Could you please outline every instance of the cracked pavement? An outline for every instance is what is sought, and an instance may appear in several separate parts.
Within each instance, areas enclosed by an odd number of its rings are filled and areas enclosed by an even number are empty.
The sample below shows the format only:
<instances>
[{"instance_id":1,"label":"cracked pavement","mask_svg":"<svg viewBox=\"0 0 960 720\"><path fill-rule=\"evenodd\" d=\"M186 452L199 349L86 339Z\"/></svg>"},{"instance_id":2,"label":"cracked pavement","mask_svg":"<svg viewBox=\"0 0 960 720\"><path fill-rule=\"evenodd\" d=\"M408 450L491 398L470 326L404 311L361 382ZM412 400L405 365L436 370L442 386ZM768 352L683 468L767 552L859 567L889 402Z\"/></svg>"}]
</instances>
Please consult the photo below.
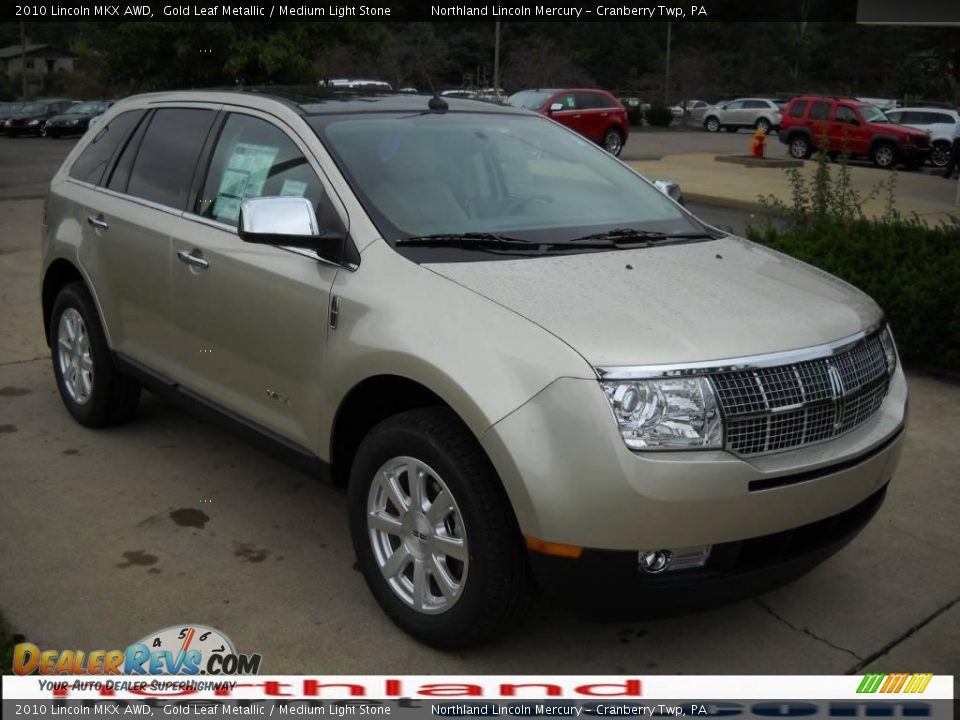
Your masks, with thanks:
<instances>
[{"instance_id":1,"label":"cracked pavement","mask_svg":"<svg viewBox=\"0 0 960 720\"><path fill-rule=\"evenodd\" d=\"M353 564L343 494L263 454L222 431L146 395L135 423L106 431L90 431L72 422L57 394L42 333L38 297L40 200L0 202L0 457L0 611L14 631L43 646L92 649L124 646L157 629L184 622L206 623L224 631L242 652L262 652L266 673L547 673L820 674L874 672L956 672L960 666L960 539L956 530L960 507L960 442L960 387L911 374L911 422L900 468L878 517L848 547L797 582L753 600L688 616L631 623L581 622L541 598L523 629L499 642L470 652L442 653L418 645L392 626L375 604Z\"/></svg>"}]
</instances>

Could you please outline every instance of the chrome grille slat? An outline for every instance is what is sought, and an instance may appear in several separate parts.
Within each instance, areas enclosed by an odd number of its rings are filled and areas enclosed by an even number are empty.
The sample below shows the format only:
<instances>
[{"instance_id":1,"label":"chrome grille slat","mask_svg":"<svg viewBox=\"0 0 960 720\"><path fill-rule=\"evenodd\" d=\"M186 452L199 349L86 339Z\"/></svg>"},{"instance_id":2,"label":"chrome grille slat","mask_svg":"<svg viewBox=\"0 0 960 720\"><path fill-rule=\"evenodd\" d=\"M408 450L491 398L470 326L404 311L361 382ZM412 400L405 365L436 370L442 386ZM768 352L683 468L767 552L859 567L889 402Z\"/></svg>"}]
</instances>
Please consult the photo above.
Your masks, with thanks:
<instances>
[{"instance_id":1,"label":"chrome grille slat","mask_svg":"<svg viewBox=\"0 0 960 720\"><path fill-rule=\"evenodd\" d=\"M872 335L837 355L787 365L745 370L719 372L711 375L725 419L726 447L739 455L758 455L801 447L836 437L862 424L880 408L888 388L888 380L885 353L877 335Z\"/></svg>"}]
</instances>

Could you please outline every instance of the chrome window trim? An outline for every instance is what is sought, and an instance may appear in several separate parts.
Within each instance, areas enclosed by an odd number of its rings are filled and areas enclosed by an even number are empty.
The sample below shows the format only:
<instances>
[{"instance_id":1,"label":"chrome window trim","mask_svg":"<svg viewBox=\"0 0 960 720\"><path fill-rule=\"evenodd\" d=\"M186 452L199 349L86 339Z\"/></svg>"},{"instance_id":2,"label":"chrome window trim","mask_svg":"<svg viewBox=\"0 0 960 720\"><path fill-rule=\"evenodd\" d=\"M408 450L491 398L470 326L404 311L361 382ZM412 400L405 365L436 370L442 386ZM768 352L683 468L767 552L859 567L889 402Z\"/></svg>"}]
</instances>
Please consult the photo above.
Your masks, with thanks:
<instances>
[{"instance_id":1,"label":"chrome window trim","mask_svg":"<svg viewBox=\"0 0 960 720\"><path fill-rule=\"evenodd\" d=\"M864 339L877 333L886 325L884 320L867 329L829 343L786 351L732 358L696 362L658 365L626 366L604 366L593 368L601 381L647 379L692 376L771 367L831 357L846 351Z\"/></svg>"}]
</instances>

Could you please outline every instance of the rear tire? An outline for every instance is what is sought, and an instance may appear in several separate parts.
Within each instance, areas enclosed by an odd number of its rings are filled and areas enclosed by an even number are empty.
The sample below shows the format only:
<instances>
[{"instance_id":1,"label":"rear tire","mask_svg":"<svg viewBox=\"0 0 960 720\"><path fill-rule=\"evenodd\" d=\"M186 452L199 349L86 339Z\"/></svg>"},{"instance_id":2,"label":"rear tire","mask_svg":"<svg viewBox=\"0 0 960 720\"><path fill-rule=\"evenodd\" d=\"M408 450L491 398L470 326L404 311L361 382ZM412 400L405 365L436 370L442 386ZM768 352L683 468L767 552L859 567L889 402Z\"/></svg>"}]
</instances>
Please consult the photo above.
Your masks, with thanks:
<instances>
[{"instance_id":1,"label":"rear tire","mask_svg":"<svg viewBox=\"0 0 960 720\"><path fill-rule=\"evenodd\" d=\"M609 128L605 133L602 140L602 146L607 152L616 157L621 154L624 144L623 133L617 128Z\"/></svg>"},{"instance_id":2,"label":"rear tire","mask_svg":"<svg viewBox=\"0 0 960 720\"><path fill-rule=\"evenodd\" d=\"M788 144L788 151L791 157L798 159L808 159L811 155L813 151L813 146L809 139L803 135L798 135L789 139Z\"/></svg>"},{"instance_id":3,"label":"rear tire","mask_svg":"<svg viewBox=\"0 0 960 720\"><path fill-rule=\"evenodd\" d=\"M95 305L85 285L79 281L65 286L54 300L49 323L49 337L55 376L62 400L70 413L82 426L101 427L127 422L135 414L140 394L140 385L117 369L109 349Z\"/></svg>"},{"instance_id":4,"label":"rear tire","mask_svg":"<svg viewBox=\"0 0 960 720\"><path fill-rule=\"evenodd\" d=\"M504 490L474 437L448 408L428 408L404 412L377 424L360 445L350 473L348 504L351 534L360 569L374 597L395 624L421 642L439 649L457 649L476 645L506 630L524 615L531 592L531 579L522 539Z\"/></svg>"},{"instance_id":5,"label":"rear tire","mask_svg":"<svg viewBox=\"0 0 960 720\"><path fill-rule=\"evenodd\" d=\"M946 167L949 161L951 150L951 143L943 141L938 141L933 144L932 153L930 159L932 165L938 168Z\"/></svg>"}]
</instances>

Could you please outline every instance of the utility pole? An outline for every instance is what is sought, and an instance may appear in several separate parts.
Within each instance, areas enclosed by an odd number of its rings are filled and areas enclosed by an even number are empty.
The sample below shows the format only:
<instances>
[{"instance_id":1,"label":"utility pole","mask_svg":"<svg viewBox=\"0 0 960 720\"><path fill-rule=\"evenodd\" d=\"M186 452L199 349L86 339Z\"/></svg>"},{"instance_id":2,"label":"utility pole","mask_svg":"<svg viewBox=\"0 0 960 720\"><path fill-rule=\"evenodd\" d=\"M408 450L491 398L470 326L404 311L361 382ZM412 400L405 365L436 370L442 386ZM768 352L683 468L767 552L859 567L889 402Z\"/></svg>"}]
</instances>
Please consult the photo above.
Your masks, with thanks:
<instances>
[{"instance_id":1,"label":"utility pole","mask_svg":"<svg viewBox=\"0 0 960 720\"><path fill-rule=\"evenodd\" d=\"M499 100L499 89L500 85L499 76L500 35L500 21L496 21L495 26L495 38L494 59L493 84L494 94L497 100Z\"/></svg>"},{"instance_id":2,"label":"utility pole","mask_svg":"<svg viewBox=\"0 0 960 720\"><path fill-rule=\"evenodd\" d=\"M21 62L22 94L22 98L25 102L27 99L27 86L26 63L26 39L25 22L21 20L20 25L21 53Z\"/></svg>"},{"instance_id":3,"label":"utility pole","mask_svg":"<svg viewBox=\"0 0 960 720\"><path fill-rule=\"evenodd\" d=\"M671 45L671 38L672 22L668 21L667 24L666 62L665 74L664 97L664 105L668 108L670 105L669 95L670 79L670 67Z\"/></svg>"}]
</instances>

